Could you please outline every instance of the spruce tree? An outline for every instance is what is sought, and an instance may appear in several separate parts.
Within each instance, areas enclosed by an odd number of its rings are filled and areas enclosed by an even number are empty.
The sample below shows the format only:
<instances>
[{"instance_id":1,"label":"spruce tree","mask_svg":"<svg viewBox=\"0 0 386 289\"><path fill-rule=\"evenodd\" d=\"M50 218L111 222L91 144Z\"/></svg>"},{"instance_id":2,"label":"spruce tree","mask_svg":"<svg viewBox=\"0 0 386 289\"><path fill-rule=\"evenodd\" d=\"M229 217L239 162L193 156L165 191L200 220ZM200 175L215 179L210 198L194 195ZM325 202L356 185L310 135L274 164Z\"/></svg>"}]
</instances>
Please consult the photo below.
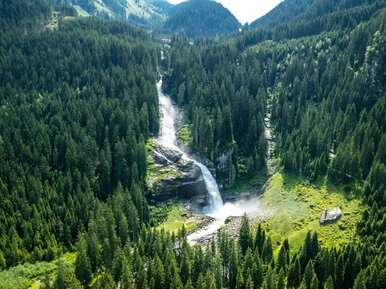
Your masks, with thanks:
<instances>
[{"instance_id":1,"label":"spruce tree","mask_svg":"<svg viewBox=\"0 0 386 289\"><path fill-rule=\"evenodd\" d=\"M80 234L77 247L77 256L75 262L75 272L77 279L83 284L81 285L87 286L91 280L91 264L87 254L87 245L86 240L84 234Z\"/></svg>"},{"instance_id":2,"label":"spruce tree","mask_svg":"<svg viewBox=\"0 0 386 289\"><path fill-rule=\"evenodd\" d=\"M248 218L246 214L244 214L242 218L241 225L239 232L239 243L241 250L242 254L244 255L248 248L250 244L250 233L249 222Z\"/></svg>"}]
</instances>

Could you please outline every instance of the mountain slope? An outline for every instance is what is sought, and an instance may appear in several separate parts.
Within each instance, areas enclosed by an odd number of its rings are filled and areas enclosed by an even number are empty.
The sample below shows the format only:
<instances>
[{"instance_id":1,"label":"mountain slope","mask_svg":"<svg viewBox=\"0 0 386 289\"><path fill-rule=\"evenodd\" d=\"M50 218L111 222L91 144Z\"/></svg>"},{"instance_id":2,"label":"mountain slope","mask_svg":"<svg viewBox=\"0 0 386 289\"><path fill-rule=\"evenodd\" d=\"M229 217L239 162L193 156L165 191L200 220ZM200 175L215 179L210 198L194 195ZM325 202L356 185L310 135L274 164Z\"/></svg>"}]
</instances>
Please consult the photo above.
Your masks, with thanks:
<instances>
[{"instance_id":1,"label":"mountain slope","mask_svg":"<svg viewBox=\"0 0 386 289\"><path fill-rule=\"evenodd\" d=\"M220 4L214 1L208 0L189 0L191 1L184 2L178 5L172 10L169 18L164 25L164 32L175 33L186 36L190 38L194 38L200 36L211 36L231 34L237 31L240 26L239 22L231 12Z\"/></svg>"},{"instance_id":2,"label":"mountain slope","mask_svg":"<svg viewBox=\"0 0 386 289\"><path fill-rule=\"evenodd\" d=\"M271 28L279 24L287 21L305 12L316 0L285 0L267 14L256 20L250 24L250 27L260 27Z\"/></svg>"},{"instance_id":3,"label":"mountain slope","mask_svg":"<svg viewBox=\"0 0 386 289\"><path fill-rule=\"evenodd\" d=\"M146 169L146 152L145 143L153 126L153 134L157 129L157 115L158 107L155 83L157 52L155 45L145 31L117 21L104 21L94 18L83 18L60 22L57 30L34 34L30 27L41 18L44 10L47 18L49 11L44 0L1 0L0 5L8 15L0 14L0 122L0 269L29 261L54 259L58 252L58 244L68 247L76 242L79 228L86 228L90 215L90 208L110 197L117 188L123 192L131 188L136 196L125 193L126 206L132 217L130 223L136 227L147 204L142 193L142 183ZM139 211L135 209L132 200L141 205ZM63 287L55 286L53 288L75 288L67 286ZM5 286L1 283L0 288L16 288Z\"/></svg>"},{"instance_id":4,"label":"mountain slope","mask_svg":"<svg viewBox=\"0 0 386 289\"><path fill-rule=\"evenodd\" d=\"M169 10L172 6L170 3L164 0L56 0L56 4L58 7L64 4L73 6L77 9L79 14L84 16L93 15L105 18L111 18L123 20L128 20L136 24L143 25L154 25L165 19Z\"/></svg>"},{"instance_id":5,"label":"mountain slope","mask_svg":"<svg viewBox=\"0 0 386 289\"><path fill-rule=\"evenodd\" d=\"M258 27L267 28L272 28L290 23L302 23L311 21L325 18L329 15L338 15L345 11L359 7L362 5L366 5L370 6L382 1L356 0L344 0L340 1L330 0L285 0L267 14L264 16L251 23L250 27L254 28Z\"/></svg>"}]
</instances>

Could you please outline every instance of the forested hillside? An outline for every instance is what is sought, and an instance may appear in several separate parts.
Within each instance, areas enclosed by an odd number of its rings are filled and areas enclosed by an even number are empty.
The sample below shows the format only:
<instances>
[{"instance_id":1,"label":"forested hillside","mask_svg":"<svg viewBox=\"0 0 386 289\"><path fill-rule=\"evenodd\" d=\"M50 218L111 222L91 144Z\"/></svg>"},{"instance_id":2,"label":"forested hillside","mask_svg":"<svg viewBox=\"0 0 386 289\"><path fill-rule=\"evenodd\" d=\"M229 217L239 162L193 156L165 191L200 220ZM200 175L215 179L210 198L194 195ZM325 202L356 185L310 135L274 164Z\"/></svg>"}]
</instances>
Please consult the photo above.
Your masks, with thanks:
<instances>
[{"instance_id":1,"label":"forested hillside","mask_svg":"<svg viewBox=\"0 0 386 289\"><path fill-rule=\"evenodd\" d=\"M56 9L59 10L64 5L74 7L80 16L96 16L105 19L117 19L130 22L140 26L151 27L156 27L165 20L172 5L165 0L53 0Z\"/></svg>"},{"instance_id":2,"label":"forested hillside","mask_svg":"<svg viewBox=\"0 0 386 289\"><path fill-rule=\"evenodd\" d=\"M313 1L325 8L290 14L287 22L278 25L274 22L281 17L271 14L268 26L243 33L223 41L199 40L192 45L186 38L175 36L165 50L164 69L164 88L181 108L192 131L192 149L213 162L217 170L216 176L226 188L232 187L238 179L256 174L267 175L267 139L264 135L267 118L275 135L274 157L280 170L302 178L312 185L316 182L355 187L363 201L363 215L357 226L357 238L337 247L319 241L317 233L309 231L299 251L285 238L278 240L276 231L265 231L263 223L254 231L245 215L236 238L222 231L205 246L189 246L185 227L173 233L155 226L160 218L153 210L146 186L148 139L159 132L159 107L156 86L160 47L143 31L123 23L92 18L61 20L58 29L45 31L43 23L52 10L44 0L0 0L0 215L0 271L0 277L26 274L30 278L38 278L34 285L41 288L121 288L277 289L286 288L369 289L386 288L386 193L386 5L385 1L340 1L339 10L334 1ZM20 264L54 260L52 263L35 263L47 267L43 276L29 272ZM17 279L8 278L0 281L0 288L27 288L31 283L17 284ZM63 261L65 252L74 252L73 262Z\"/></svg>"},{"instance_id":3,"label":"forested hillside","mask_svg":"<svg viewBox=\"0 0 386 289\"><path fill-rule=\"evenodd\" d=\"M193 141L196 147L216 162L216 156L221 156L232 145L236 153L227 167L228 172L235 171L235 178L242 177L245 167L252 173L257 169L264 167L265 144L262 135L263 118L267 108L272 104L272 121L277 138L275 154L285 171L301 175L312 181L328 176L328 181L334 183L355 183L363 187L363 196L366 206L362 221L358 225L358 231L365 240L372 240L362 248L355 248L371 255L367 250L382 251L385 244L385 199L386 161L384 157L386 133L385 120L385 61L386 42L384 1L357 1L347 3L336 10L336 6L326 7L328 13L313 14L309 12L296 19L272 29L259 29L248 32L226 44L204 43L193 47L177 39L170 56L169 62L170 74L166 86L181 106L186 107L187 115L193 126ZM380 288L385 285L370 286L371 278L362 271L360 283L365 281L366 287ZM339 283L339 277L334 277L334 288L351 288L353 283ZM384 255L380 255L371 266L381 262L382 275L385 271ZM326 280L318 274L318 281ZM357 271L343 268L348 273ZM217 167L220 178L223 171ZM365 263L362 259L361 266L366 267Z\"/></svg>"},{"instance_id":4,"label":"forested hillside","mask_svg":"<svg viewBox=\"0 0 386 289\"><path fill-rule=\"evenodd\" d=\"M364 4L370 5L378 1L358 0L345 0L341 1L325 0L285 0L266 15L258 19L250 24L250 27L257 28L255 27L269 28L273 28L277 26L292 25L295 23L303 22L313 20L318 22L327 16L332 14L336 16L342 13L346 16L348 12L352 18L356 15L351 12L365 8L360 6ZM351 10L350 12L346 10Z\"/></svg>"},{"instance_id":5,"label":"forested hillside","mask_svg":"<svg viewBox=\"0 0 386 289\"><path fill-rule=\"evenodd\" d=\"M1 31L0 58L0 157L1 161L0 174L1 209L0 214L0 268L9 267L21 262L39 260L51 260L57 256L60 244L69 249L75 244L79 231L86 227L93 211L98 207L99 201L104 201L111 196L117 187L126 191L130 189L131 195L126 195L129 212L137 217L121 216L126 220L126 226L139 226L139 222L148 222L147 204L141 189L146 172L146 152L145 143L148 136L158 130L158 101L155 86L157 51L145 33L127 25L116 22L104 22L94 19L86 19L61 22L59 30L25 34L23 30L32 30L30 21L25 25L15 26L16 22L21 22L35 11L41 12L42 2L34 1L23 2L32 9L23 9L17 1L1 1L2 5L9 5L9 14L1 19L7 29Z\"/></svg>"},{"instance_id":6,"label":"forested hillside","mask_svg":"<svg viewBox=\"0 0 386 289\"><path fill-rule=\"evenodd\" d=\"M190 38L195 38L201 36L209 37L227 35L237 32L241 25L228 9L224 8L221 4L211 0L189 0L173 7L168 18L163 26L162 31L163 33L172 34L176 34Z\"/></svg>"},{"instance_id":7,"label":"forested hillside","mask_svg":"<svg viewBox=\"0 0 386 289\"><path fill-rule=\"evenodd\" d=\"M272 10L265 15L249 24L251 28L262 27L271 28L278 25L291 20L296 17L305 12L316 0L285 0L278 5Z\"/></svg>"}]
</instances>

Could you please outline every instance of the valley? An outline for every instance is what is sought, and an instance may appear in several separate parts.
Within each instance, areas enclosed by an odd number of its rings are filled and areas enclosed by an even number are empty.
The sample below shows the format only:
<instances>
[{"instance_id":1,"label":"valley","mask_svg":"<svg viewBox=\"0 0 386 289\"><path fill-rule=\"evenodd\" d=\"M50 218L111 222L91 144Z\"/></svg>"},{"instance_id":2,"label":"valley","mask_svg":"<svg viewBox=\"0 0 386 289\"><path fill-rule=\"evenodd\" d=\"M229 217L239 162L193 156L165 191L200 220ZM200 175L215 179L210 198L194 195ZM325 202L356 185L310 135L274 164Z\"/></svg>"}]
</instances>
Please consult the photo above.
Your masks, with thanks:
<instances>
[{"instance_id":1,"label":"valley","mask_svg":"<svg viewBox=\"0 0 386 289\"><path fill-rule=\"evenodd\" d=\"M112 288L127 289L371 289L386 288L386 27L386 0L284 0L266 15L249 24L241 25L232 13L214 0L189 0L174 6L163 0L0 0L0 289L108 289Z\"/></svg>"}]
</instances>

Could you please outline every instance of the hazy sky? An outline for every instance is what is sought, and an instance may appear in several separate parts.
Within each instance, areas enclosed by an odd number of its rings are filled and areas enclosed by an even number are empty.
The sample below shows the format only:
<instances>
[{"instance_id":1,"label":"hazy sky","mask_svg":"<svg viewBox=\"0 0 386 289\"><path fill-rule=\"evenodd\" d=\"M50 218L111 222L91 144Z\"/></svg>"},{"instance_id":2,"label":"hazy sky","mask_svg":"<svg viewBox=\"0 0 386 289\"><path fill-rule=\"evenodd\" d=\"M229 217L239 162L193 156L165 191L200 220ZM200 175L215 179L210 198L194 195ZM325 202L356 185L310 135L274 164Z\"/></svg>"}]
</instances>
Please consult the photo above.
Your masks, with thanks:
<instances>
[{"instance_id":1,"label":"hazy sky","mask_svg":"<svg viewBox=\"0 0 386 289\"><path fill-rule=\"evenodd\" d=\"M272 9L283 0L215 0L221 3L233 13L243 25L246 22L251 22L264 15ZM166 0L171 3L176 4L186 0Z\"/></svg>"}]
</instances>

